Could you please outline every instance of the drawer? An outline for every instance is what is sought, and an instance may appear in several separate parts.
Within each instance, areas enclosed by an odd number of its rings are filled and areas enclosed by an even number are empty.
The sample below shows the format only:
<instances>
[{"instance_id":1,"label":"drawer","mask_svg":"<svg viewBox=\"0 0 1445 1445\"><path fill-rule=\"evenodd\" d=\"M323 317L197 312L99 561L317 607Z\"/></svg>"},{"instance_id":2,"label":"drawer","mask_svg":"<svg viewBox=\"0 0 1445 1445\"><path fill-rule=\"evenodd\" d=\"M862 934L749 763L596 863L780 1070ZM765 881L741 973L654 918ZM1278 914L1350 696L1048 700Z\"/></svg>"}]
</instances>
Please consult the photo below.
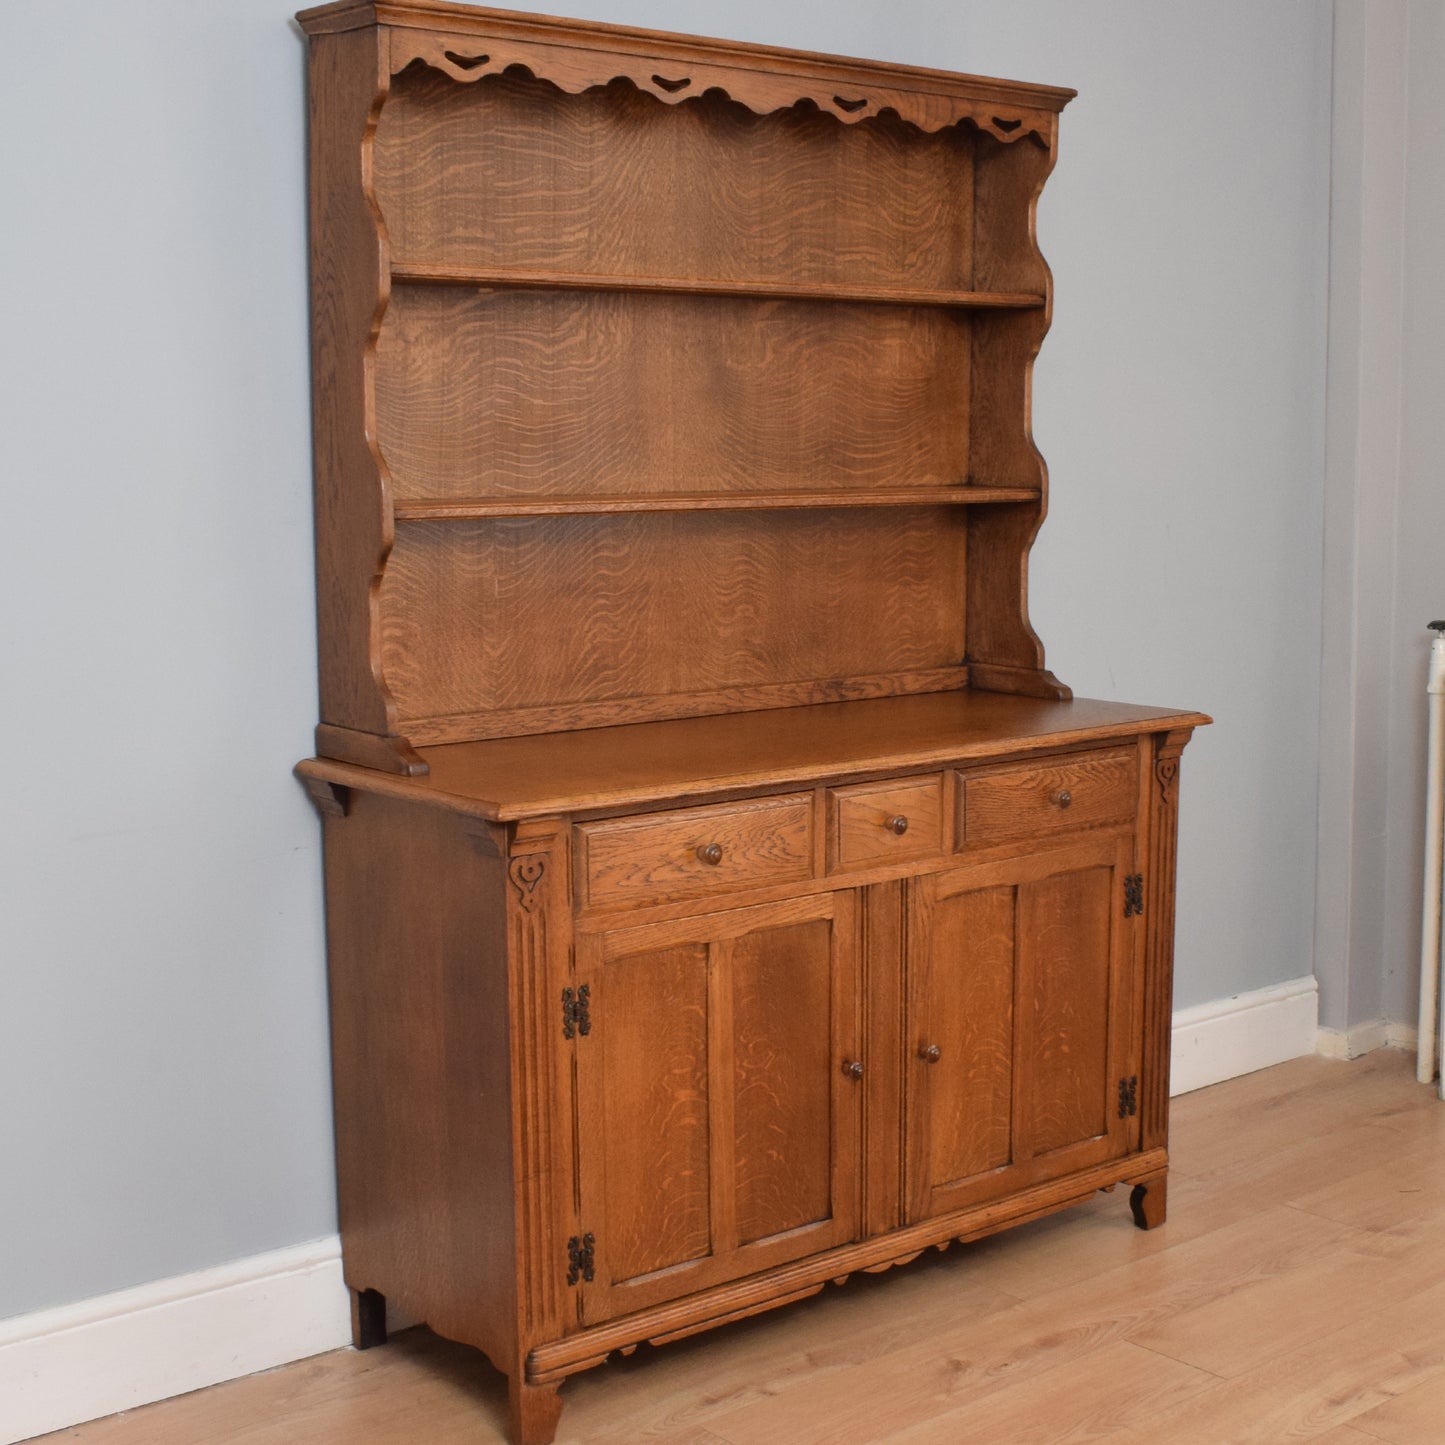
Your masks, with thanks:
<instances>
[{"instance_id":1,"label":"drawer","mask_svg":"<svg viewBox=\"0 0 1445 1445\"><path fill-rule=\"evenodd\" d=\"M1133 819L1138 803L1137 755L1133 749L1113 749L1046 761L1002 767L974 774L960 775L958 818L960 845L975 847L1045 836L1054 832L1125 822Z\"/></svg>"},{"instance_id":2,"label":"drawer","mask_svg":"<svg viewBox=\"0 0 1445 1445\"><path fill-rule=\"evenodd\" d=\"M576 835L582 902L595 906L690 896L806 879L812 874L813 822L812 794L792 794L733 804L709 806L576 825Z\"/></svg>"},{"instance_id":3,"label":"drawer","mask_svg":"<svg viewBox=\"0 0 1445 1445\"><path fill-rule=\"evenodd\" d=\"M852 785L828 790L829 839L827 844L830 873L935 855L943 850L943 778L939 776Z\"/></svg>"}]
</instances>

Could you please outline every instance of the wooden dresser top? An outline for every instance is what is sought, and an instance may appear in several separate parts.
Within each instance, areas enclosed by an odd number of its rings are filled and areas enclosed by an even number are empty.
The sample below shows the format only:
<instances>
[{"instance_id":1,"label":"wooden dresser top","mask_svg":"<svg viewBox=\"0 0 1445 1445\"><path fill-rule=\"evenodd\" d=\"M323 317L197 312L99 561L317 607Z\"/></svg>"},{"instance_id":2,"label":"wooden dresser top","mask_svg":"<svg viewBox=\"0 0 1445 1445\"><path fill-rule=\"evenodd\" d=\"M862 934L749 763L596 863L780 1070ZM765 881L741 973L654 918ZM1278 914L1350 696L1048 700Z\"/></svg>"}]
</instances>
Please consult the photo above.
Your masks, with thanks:
<instances>
[{"instance_id":1,"label":"wooden dresser top","mask_svg":"<svg viewBox=\"0 0 1445 1445\"><path fill-rule=\"evenodd\" d=\"M961 691L855 701L479 741L422 749L430 773L413 779L326 759L310 759L297 769L303 775L346 786L434 803L474 815L500 821L686 799L842 777L1052 750L1103 740L1203 725L1212 720L1202 713L1081 699L1060 702L981 692Z\"/></svg>"}]
</instances>

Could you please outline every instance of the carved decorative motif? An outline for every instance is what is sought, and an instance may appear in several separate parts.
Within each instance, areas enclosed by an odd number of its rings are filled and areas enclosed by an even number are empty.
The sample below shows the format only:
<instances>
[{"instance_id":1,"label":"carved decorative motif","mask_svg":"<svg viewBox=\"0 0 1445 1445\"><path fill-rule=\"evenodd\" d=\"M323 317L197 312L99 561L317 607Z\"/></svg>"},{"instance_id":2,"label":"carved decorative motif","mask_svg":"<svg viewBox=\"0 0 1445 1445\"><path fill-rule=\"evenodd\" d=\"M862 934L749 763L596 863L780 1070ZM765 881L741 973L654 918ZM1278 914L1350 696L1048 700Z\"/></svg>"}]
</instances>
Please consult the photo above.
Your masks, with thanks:
<instances>
[{"instance_id":1,"label":"carved decorative motif","mask_svg":"<svg viewBox=\"0 0 1445 1445\"><path fill-rule=\"evenodd\" d=\"M518 892L523 910L529 912L535 908L537 901L537 889L546 871L546 858L539 855L527 855L513 859L509 866L509 877Z\"/></svg>"},{"instance_id":2,"label":"carved decorative motif","mask_svg":"<svg viewBox=\"0 0 1445 1445\"><path fill-rule=\"evenodd\" d=\"M670 105L710 93L718 93L760 115L807 104L847 124L889 113L925 132L936 132L965 120L1005 145L1029 136L1046 147L1051 144L1055 115L1048 109L1021 108L1000 113L998 99L908 89L888 84L886 75L852 93L838 89L839 75L796 75L697 62L681 68L675 60L659 64L660 56L542 45L515 38L486 37L482 47L464 37L393 31L392 69L396 74L415 62L425 64L465 84L518 67L572 95L622 80Z\"/></svg>"},{"instance_id":3,"label":"carved decorative motif","mask_svg":"<svg viewBox=\"0 0 1445 1445\"><path fill-rule=\"evenodd\" d=\"M576 1113L570 1083L570 1055L558 1038L556 1009L570 967L571 939L569 913L560 894L567 874L565 838L554 819L515 825L511 846L531 850L515 854L506 867L514 892L509 912L510 1011L522 1030L513 1049L513 1094L516 1101L519 1191L517 1217L519 1272L518 1310L521 1339L530 1342L556 1338L576 1312L567 1295L564 1273L557 1267L558 1250L579 1224L568 1205L573 1196L570 1122Z\"/></svg>"},{"instance_id":4,"label":"carved decorative motif","mask_svg":"<svg viewBox=\"0 0 1445 1445\"><path fill-rule=\"evenodd\" d=\"M1144 1083L1141 1100L1141 1142L1144 1148L1165 1146L1168 1126L1174 918L1174 881L1176 864L1179 761L1191 731L1183 729L1163 734L1157 741L1153 771L1154 785L1150 811L1148 873L1149 886L1147 930L1145 948L1145 1000L1146 1036L1155 1040L1155 1057L1142 1059Z\"/></svg>"},{"instance_id":5,"label":"carved decorative motif","mask_svg":"<svg viewBox=\"0 0 1445 1445\"><path fill-rule=\"evenodd\" d=\"M1162 798L1167 802L1172 802L1172 791L1178 776L1179 764L1179 757L1177 753L1171 755L1161 755L1155 763L1155 776L1159 786Z\"/></svg>"}]
</instances>

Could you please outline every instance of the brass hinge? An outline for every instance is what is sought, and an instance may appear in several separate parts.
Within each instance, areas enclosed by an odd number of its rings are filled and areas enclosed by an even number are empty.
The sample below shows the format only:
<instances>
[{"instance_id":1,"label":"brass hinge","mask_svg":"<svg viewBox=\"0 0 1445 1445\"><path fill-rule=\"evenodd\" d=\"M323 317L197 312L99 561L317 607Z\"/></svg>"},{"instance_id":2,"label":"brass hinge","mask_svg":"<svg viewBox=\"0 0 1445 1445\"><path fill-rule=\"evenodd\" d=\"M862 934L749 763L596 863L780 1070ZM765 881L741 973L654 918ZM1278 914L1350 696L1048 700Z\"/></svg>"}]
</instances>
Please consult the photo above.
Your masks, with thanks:
<instances>
[{"instance_id":1,"label":"brass hinge","mask_svg":"<svg viewBox=\"0 0 1445 1445\"><path fill-rule=\"evenodd\" d=\"M564 1038L571 1040L579 1034L586 1037L591 1031L590 1008L590 987L584 983L575 992L570 988L564 988L562 995L562 1014Z\"/></svg>"},{"instance_id":2,"label":"brass hinge","mask_svg":"<svg viewBox=\"0 0 1445 1445\"><path fill-rule=\"evenodd\" d=\"M568 1267L567 1282L568 1286L575 1286L581 1281L591 1282L594 1278L594 1233L588 1232L580 1237L576 1236L570 1237L568 1241Z\"/></svg>"},{"instance_id":3,"label":"brass hinge","mask_svg":"<svg viewBox=\"0 0 1445 1445\"><path fill-rule=\"evenodd\" d=\"M1124 880L1124 889L1125 899L1124 914L1125 918L1142 915L1144 908L1144 885L1143 874L1128 874Z\"/></svg>"},{"instance_id":4,"label":"brass hinge","mask_svg":"<svg viewBox=\"0 0 1445 1445\"><path fill-rule=\"evenodd\" d=\"M1121 1078L1118 1083L1118 1118L1124 1118L1131 1117L1137 1115L1137 1090L1138 1080L1136 1075L1126 1078Z\"/></svg>"}]
</instances>

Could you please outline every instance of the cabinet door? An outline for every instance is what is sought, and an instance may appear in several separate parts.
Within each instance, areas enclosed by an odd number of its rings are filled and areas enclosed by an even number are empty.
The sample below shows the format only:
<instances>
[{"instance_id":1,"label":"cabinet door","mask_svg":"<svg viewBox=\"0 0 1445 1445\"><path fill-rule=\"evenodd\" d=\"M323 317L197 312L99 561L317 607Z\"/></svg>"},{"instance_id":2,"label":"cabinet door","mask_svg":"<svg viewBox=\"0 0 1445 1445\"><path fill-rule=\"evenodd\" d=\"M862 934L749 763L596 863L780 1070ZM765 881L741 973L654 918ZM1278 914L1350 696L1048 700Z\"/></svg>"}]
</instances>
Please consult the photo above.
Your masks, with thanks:
<instances>
[{"instance_id":1,"label":"cabinet door","mask_svg":"<svg viewBox=\"0 0 1445 1445\"><path fill-rule=\"evenodd\" d=\"M592 1278L583 1283L583 1320L594 1323L849 1241L857 1232L857 1163L861 1111L858 1060L858 949L854 895L847 892L592 935L578 940L578 981L589 986L590 1031L576 1042L580 1219L592 1242Z\"/></svg>"},{"instance_id":2,"label":"cabinet door","mask_svg":"<svg viewBox=\"0 0 1445 1445\"><path fill-rule=\"evenodd\" d=\"M1121 1082L1136 1072L1132 1034L1135 927L1126 917L1125 879L1132 853L1131 839L1112 834L1072 847L1003 862L956 869L916 881L909 906L909 1034L905 1054L908 1216L915 1221L958 1209L1117 1157L1131 1147L1129 1101L1121 1096Z\"/></svg>"}]
</instances>

